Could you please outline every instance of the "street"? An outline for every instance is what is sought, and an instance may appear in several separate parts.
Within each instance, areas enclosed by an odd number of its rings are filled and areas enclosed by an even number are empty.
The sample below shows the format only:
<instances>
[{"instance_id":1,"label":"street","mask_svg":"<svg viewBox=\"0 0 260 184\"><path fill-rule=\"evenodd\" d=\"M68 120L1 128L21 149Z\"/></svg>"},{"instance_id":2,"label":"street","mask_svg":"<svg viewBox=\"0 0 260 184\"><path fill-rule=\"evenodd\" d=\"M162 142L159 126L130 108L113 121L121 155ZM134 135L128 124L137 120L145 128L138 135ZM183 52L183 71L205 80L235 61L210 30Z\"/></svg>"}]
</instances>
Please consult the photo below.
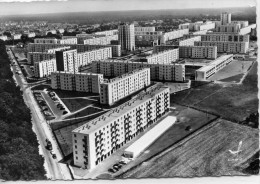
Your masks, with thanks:
<instances>
[{"instance_id":1,"label":"street","mask_svg":"<svg viewBox=\"0 0 260 184\"><path fill-rule=\"evenodd\" d=\"M20 71L20 69L15 57L11 51L7 51L8 54L10 59L11 59L11 63L15 63L11 67L16 82L20 87L23 92L24 102L25 100L26 105L30 108L32 116L32 119L33 129L35 132L40 145L40 149L42 153L45 160L45 169L47 174L46 174L49 179L55 180L59 179L68 180L72 180L72 176L71 175L68 167L64 164L59 163L57 162L63 158L63 157L56 141L54 137L51 129L47 123L31 92L31 87L35 86L38 83L32 83L29 85L24 78L23 74L16 74L16 71ZM47 137L51 142L53 147L52 153L56 154L57 158L53 159L51 153L50 155L50 151L45 148L46 144L45 140L46 140Z\"/></svg>"}]
</instances>

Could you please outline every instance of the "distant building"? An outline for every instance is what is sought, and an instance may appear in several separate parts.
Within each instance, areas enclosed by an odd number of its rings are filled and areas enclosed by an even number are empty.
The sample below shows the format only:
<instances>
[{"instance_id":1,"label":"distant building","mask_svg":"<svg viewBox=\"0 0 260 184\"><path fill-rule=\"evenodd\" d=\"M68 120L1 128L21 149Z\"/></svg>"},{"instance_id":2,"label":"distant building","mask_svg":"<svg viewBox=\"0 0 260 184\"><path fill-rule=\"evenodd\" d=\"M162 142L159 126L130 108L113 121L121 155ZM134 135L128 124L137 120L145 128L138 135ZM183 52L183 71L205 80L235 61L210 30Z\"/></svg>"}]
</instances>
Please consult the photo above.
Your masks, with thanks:
<instances>
[{"instance_id":1,"label":"distant building","mask_svg":"<svg viewBox=\"0 0 260 184\"><path fill-rule=\"evenodd\" d=\"M171 63L176 62L179 58L179 49L177 48L173 48L175 49L170 49L158 52L157 51L159 50L154 50L153 54L140 59L142 62L153 63L159 64L162 63Z\"/></svg>"},{"instance_id":2,"label":"distant building","mask_svg":"<svg viewBox=\"0 0 260 184\"><path fill-rule=\"evenodd\" d=\"M221 19L220 17L221 21L221 25L226 25L230 23L231 23L231 13L226 12L222 12L224 13L221 13Z\"/></svg>"},{"instance_id":3,"label":"distant building","mask_svg":"<svg viewBox=\"0 0 260 184\"><path fill-rule=\"evenodd\" d=\"M233 34L214 34L214 31L213 33L204 35L201 35L201 41L222 41L239 42L249 42L249 35L245 35Z\"/></svg>"},{"instance_id":4,"label":"distant building","mask_svg":"<svg viewBox=\"0 0 260 184\"><path fill-rule=\"evenodd\" d=\"M111 35L107 36L99 37L92 38L88 38L83 40L83 44L94 45L109 45L111 42L111 40L118 40L118 35Z\"/></svg>"},{"instance_id":5,"label":"distant building","mask_svg":"<svg viewBox=\"0 0 260 184\"><path fill-rule=\"evenodd\" d=\"M182 58L193 58L200 59L198 58L216 59L217 57L217 47L215 46L180 46L179 49L179 57Z\"/></svg>"},{"instance_id":6,"label":"distant building","mask_svg":"<svg viewBox=\"0 0 260 184\"><path fill-rule=\"evenodd\" d=\"M5 41L9 39L8 38L6 35L2 35L1 37L0 35L0 40L1 40Z\"/></svg>"},{"instance_id":7,"label":"distant building","mask_svg":"<svg viewBox=\"0 0 260 184\"><path fill-rule=\"evenodd\" d=\"M123 23L119 25L118 28L119 35L118 36L119 44L121 45L121 49L125 51L134 51L135 49L135 31L134 24L129 24Z\"/></svg>"},{"instance_id":8,"label":"distant building","mask_svg":"<svg viewBox=\"0 0 260 184\"><path fill-rule=\"evenodd\" d=\"M22 35L23 34L14 34L10 37L14 40L20 40Z\"/></svg>"},{"instance_id":9,"label":"distant building","mask_svg":"<svg viewBox=\"0 0 260 184\"><path fill-rule=\"evenodd\" d=\"M77 52L77 50L76 49L72 49L70 50L56 51L56 61L57 71L62 71L75 73L78 72Z\"/></svg>"}]
</instances>

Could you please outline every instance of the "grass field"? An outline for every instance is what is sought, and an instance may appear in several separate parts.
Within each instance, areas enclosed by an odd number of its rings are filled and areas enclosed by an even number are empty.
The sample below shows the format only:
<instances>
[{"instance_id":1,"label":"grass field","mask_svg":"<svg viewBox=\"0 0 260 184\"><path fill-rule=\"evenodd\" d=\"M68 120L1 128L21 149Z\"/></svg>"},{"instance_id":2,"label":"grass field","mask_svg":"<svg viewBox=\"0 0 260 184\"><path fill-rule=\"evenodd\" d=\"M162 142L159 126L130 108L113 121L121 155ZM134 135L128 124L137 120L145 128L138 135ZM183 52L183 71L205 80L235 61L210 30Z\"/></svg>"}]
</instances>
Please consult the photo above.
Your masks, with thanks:
<instances>
[{"instance_id":1,"label":"grass field","mask_svg":"<svg viewBox=\"0 0 260 184\"><path fill-rule=\"evenodd\" d=\"M225 86L221 84L213 84L213 83L188 90L176 93L175 95L171 95L171 102L172 104L176 103L189 106L192 106L196 108L209 111L231 120L234 121L241 121L250 114L258 110L258 100L257 96L258 92L257 83L257 62L255 62L248 74L245 78L242 84L238 85L236 84Z\"/></svg>"},{"instance_id":2,"label":"grass field","mask_svg":"<svg viewBox=\"0 0 260 184\"><path fill-rule=\"evenodd\" d=\"M259 149L259 135L257 130L220 119L209 128L196 135L188 141L184 142L180 145L173 147L136 167L132 168L117 178L143 178L174 177L184 177L207 176L236 175L243 175L241 165L255 154ZM239 141L243 141L240 154L237 161L232 160L234 158L228 150L236 150L239 142Z\"/></svg>"},{"instance_id":3,"label":"grass field","mask_svg":"<svg viewBox=\"0 0 260 184\"><path fill-rule=\"evenodd\" d=\"M92 107L89 107L73 115L67 117L64 119L70 119L76 117L76 118L79 117L87 116L98 112L102 112L104 110Z\"/></svg>"},{"instance_id":4,"label":"grass field","mask_svg":"<svg viewBox=\"0 0 260 184\"><path fill-rule=\"evenodd\" d=\"M76 98L74 99L61 99L68 109L72 112L74 112L87 106L93 104L97 102L93 100L90 100L82 98Z\"/></svg>"}]
</instances>

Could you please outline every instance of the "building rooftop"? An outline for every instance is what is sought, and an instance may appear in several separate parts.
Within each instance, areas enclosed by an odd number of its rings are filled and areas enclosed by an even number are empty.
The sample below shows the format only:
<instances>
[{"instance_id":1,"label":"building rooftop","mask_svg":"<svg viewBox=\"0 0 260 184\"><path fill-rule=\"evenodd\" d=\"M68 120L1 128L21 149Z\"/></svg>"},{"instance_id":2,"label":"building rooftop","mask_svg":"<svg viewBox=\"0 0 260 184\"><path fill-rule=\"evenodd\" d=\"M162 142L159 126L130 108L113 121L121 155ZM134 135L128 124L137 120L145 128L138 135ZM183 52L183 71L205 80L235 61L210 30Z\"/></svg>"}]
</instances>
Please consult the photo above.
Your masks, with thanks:
<instances>
[{"instance_id":1,"label":"building rooftop","mask_svg":"<svg viewBox=\"0 0 260 184\"><path fill-rule=\"evenodd\" d=\"M123 104L118 107L114 108L108 112L99 117L94 119L95 120L90 121L79 127L73 130L72 132L77 133L88 134L104 126L108 123L114 120L123 115L137 106L153 97L155 95L163 91L169 87L164 87L161 83L157 83L157 84L147 89L147 92L142 92L138 95L129 101Z\"/></svg>"}]
</instances>

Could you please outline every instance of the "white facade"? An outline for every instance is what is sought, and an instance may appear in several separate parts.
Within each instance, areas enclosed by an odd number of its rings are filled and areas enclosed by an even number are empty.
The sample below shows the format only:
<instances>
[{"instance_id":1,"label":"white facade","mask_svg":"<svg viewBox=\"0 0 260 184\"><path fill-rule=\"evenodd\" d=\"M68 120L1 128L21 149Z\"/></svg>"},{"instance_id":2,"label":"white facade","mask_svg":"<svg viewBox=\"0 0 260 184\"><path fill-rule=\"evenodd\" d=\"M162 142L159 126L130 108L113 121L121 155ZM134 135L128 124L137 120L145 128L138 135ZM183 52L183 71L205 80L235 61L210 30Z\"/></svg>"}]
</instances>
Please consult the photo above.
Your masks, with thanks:
<instances>
[{"instance_id":1,"label":"white facade","mask_svg":"<svg viewBox=\"0 0 260 184\"><path fill-rule=\"evenodd\" d=\"M162 44L166 43L166 41L172 40L174 39L183 37L185 34L189 34L189 29L177 29L179 30L170 31L172 32L167 32L163 33L162 37L161 38L160 43Z\"/></svg>"},{"instance_id":2,"label":"white facade","mask_svg":"<svg viewBox=\"0 0 260 184\"><path fill-rule=\"evenodd\" d=\"M167 63L163 64L158 64L142 62L123 61L121 60L105 60L101 61L93 61L91 64L91 69L93 73L99 73L104 74L104 76L114 77L117 76L130 72L136 69L143 68L150 68L150 74L151 80L160 81L160 80L171 81L183 82L185 79L185 65L181 64L169 64ZM163 72L163 70L167 70L167 72Z\"/></svg>"},{"instance_id":3,"label":"white facade","mask_svg":"<svg viewBox=\"0 0 260 184\"><path fill-rule=\"evenodd\" d=\"M229 53L239 53L246 54L249 48L249 42L238 42L220 41L202 41L200 42L194 42L194 45L197 46L217 46L217 52L222 53L224 52Z\"/></svg>"},{"instance_id":4,"label":"white facade","mask_svg":"<svg viewBox=\"0 0 260 184\"><path fill-rule=\"evenodd\" d=\"M105 80L100 86L100 103L103 104L112 105L118 101L131 94L145 87L150 85L150 68L143 68L145 69L140 69L134 70L130 72L109 80Z\"/></svg>"},{"instance_id":5,"label":"white facade","mask_svg":"<svg viewBox=\"0 0 260 184\"><path fill-rule=\"evenodd\" d=\"M57 71L56 62L56 60L54 59L50 59L52 60L48 60L37 62L34 63L34 76L40 78L50 76L52 72L53 72Z\"/></svg>"},{"instance_id":6,"label":"white facade","mask_svg":"<svg viewBox=\"0 0 260 184\"><path fill-rule=\"evenodd\" d=\"M194 37L187 38L179 41L178 45L181 46L194 46L194 42L197 41L201 41L201 36L192 36Z\"/></svg>"},{"instance_id":7,"label":"white facade","mask_svg":"<svg viewBox=\"0 0 260 184\"><path fill-rule=\"evenodd\" d=\"M43 44L57 44L58 42L59 41L55 38L36 38L35 40L34 38L34 43Z\"/></svg>"},{"instance_id":8,"label":"white facade","mask_svg":"<svg viewBox=\"0 0 260 184\"><path fill-rule=\"evenodd\" d=\"M101 74L87 73L82 73L62 72L52 72L51 75L51 85L52 89L58 89L72 91L88 92L95 93L100 93L100 85L103 81L103 75Z\"/></svg>"},{"instance_id":9,"label":"white facade","mask_svg":"<svg viewBox=\"0 0 260 184\"><path fill-rule=\"evenodd\" d=\"M230 23L231 23L231 13L226 12L222 12L224 13L221 13L220 19L221 19L220 23L221 21L221 25L226 25Z\"/></svg>"},{"instance_id":10,"label":"white facade","mask_svg":"<svg viewBox=\"0 0 260 184\"><path fill-rule=\"evenodd\" d=\"M189 29L191 31L198 31L207 30L214 29L215 27L215 23L210 21L208 21L204 23L201 21L197 21L199 22L191 23L187 23L181 24L179 25L179 29Z\"/></svg>"},{"instance_id":11,"label":"white facade","mask_svg":"<svg viewBox=\"0 0 260 184\"><path fill-rule=\"evenodd\" d=\"M72 131L73 151L73 159L75 165L89 170L93 169L105 159L115 152L115 151L141 132L145 131L152 124L160 117L168 111L170 106L170 92L168 87L167 87L157 85L145 93L108 112L105 114L83 125Z\"/></svg>"},{"instance_id":12,"label":"white facade","mask_svg":"<svg viewBox=\"0 0 260 184\"><path fill-rule=\"evenodd\" d=\"M48 53L32 52L28 52L27 56L28 62L28 63L33 64L37 62L44 61L44 60L48 60L55 59L55 52L54 54L52 53Z\"/></svg>"},{"instance_id":13,"label":"white facade","mask_svg":"<svg viewBox=\"0 0 260 184\"><path fill-rule=\"evenodd\" d=\"M212 76L217 72L229 64L233 59L233 54L229 55L224 55L209 63L208 65L204 66L196 71L195 76L196 80L203 81L207 80L208 78Z\"/></svg>"},{"instance_id":14,"label":"white facade","mask_svg":"<svg viewBox=\"0 0 260 184\"><path fill-rule=\"evenodd\" d=\"M220 32L235 33L239 33L241 28L241 25L239 24L226 24L224 25L220 25L216 26L215 30L216 32Z\"/></svg>"},{"instance_id":15,"label":"white facade","mask_svg":"<svg viewBox=\"0 0 260 184\"><path fill-rule=\"evenodd\" d=\"M160 122L145 134L137 140L131 145L127 148L126 148L124 152L124 156L128 158L135 158L143 151L148 147L155 141L166 131L175 123L177 118L174 116L167 116L165 119Z\"/></svg>"},{"instance_id":16,"label":"white facade","mask_svg":"<svg viewBox=\"0 0 260 184\"><path fill-rule=\"evenodd\" d=\"M116 34L117 35L112 35L100 37L92 38L88 38L83 40L83 44L94 45L109 45L111 42L111 40L118 40L118 35Z\"/></svg>"},{"instance_id":17,"label":"white facade","mask_svg":"<svg viewBox=\"0 0 260 184\"><path fill-rule=\"evenodd\" d=\"M118 36L119 44L121 45L121 49L125 51L134 51L135 49L135 29L134 24L129 24L131 25L125 24L120 24L118 27Z\"/></svg>"},{"instance_id":18,"label":"white facade","mask_svg":"<svg viewBox=\"0 0 260 184\"><path fill-rule=\"evenodd\" d=\"M135 30L135 34L138 34L140 32L155 32L155 27L135 27L134 30Z\"/></svg>"},{"instance_id":19,"label":"white facade","mask_svg":"<svg viewBox=\"0 0 260 184\"><path fill-rule=\"evenodd\" d=\"M216 59L217 57L217 47L215 46L180 46L179 49L179 57L182 58L199 58Z\"/></svg>"},{"instance_id":20,"label":"white facade","mask_svg":"<svg viewBox=\"0 0 260 184\"><path fill-rule=\"evenodd\" d=\"M245 35L251 33L252 29L256 29L256 24L252 24L248 26L240 29L240 33L241 35Z\"/></svg>"},{"instance_id":21,"label":"white facade","mask_svg":"<svg viewBox=\"0 0 260 184\"><path fill-rule=\"evenodd\" d=\"M78 71L78 64L77 51L76 49L72 49L70 50L60 51L56 51L56 59L57 71L61 71L77 73Z\"/></svg>"},{"instance_id":22,"label":"white facade","mask_svg":"<svg viewBox=\"0 0 260 184\"><path fill-rule=\"evenodd\" d=\"M93 33L96 35L104 35L108 36L117 35L118 34L118 30L117 29L113 30L110 30L98 32Z\"/></svg>"},{"instance_id":23,"label":"white facade","mask_svg":"<svg viewBox=\"0 0 260 184\"><path fill-rule=\"evenodd\" d=\"M2 35L1 37L0 35L0 40L1 40L5 41L9 39L8 38L6 35Z\"/></svg>"},{"instance_id":24,"label":"white facade","mask_svg":"<svg viewBox=\"0 0 260 184\"><path fill-rule=\"evenodd\" d=\"M20 34L15 34L10 37L14 40L20 40L22 35Z\"/></svg>"},{"instance_id":25,"label":"white facade","mask_svg":"<svg viewBox=\"0 0 260 184\"><path fill-rule=\"evenodd\" d=\"M166 50L159 52L155 52L151 55L148 56L141 60L148 63L171 63L177 61L179 58L179 49L177 48L173 49Z\"/></svg>"}]
</instances>

